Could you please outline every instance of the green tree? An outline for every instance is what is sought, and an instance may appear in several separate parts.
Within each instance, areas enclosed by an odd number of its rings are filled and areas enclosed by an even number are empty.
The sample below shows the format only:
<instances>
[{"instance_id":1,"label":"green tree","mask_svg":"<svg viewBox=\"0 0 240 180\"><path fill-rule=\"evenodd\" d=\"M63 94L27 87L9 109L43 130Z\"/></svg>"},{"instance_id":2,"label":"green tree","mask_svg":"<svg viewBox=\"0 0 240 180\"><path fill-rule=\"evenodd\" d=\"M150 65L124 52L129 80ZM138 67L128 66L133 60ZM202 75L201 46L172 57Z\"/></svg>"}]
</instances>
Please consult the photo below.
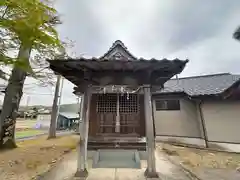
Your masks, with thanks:
<instances>
[{"instance_id":1,"label":"green tree","mask_svg":"<svg viewBox=\"0 0 240 180\"><path fill-rule=\"evenodd\" d=\"M30 63L30 55L32 51L40 54L48 49L52 49L56 50L63 47L58 37L57 31L55 30L55 26L60 23L56 10L52 8L49 1L37 0L1 0L0 5L0 10L1 17L0 24L1 34L5 35L0 37L3 44L1 51L1 62L4 64L12 64L13 66L11 74L9 78L4 99L2 111L0 118L0 148L12 148L16 147L14 136L15 134L15 126L18 108L22 95L23 86L27 75L31 75L36 78L36 74L33 70ZM19 51L15 59L8 55L10 49Z\"/></svg>"}]
</instances>

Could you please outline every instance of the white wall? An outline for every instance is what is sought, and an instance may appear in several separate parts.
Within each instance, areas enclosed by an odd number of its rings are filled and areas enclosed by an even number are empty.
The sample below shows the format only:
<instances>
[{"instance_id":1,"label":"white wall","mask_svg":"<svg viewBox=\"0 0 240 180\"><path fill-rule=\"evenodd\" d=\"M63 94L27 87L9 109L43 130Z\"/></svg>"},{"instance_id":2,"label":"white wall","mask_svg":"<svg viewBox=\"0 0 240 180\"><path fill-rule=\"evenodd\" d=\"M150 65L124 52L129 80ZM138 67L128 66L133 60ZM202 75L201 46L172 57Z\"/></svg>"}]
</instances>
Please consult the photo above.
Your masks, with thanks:
<instances>
[{"instance_id":1,"label":"white wall","mask_svg":"<svg viewBox=\"0 0 240 180\"><path fill-rule=\"evenodd\" d=\"M49 128L50 126L51 114L39 114L37 117L37 121L36 126L39 125L42 127L40 128Z\"/></svg>"},{"instance_id":2,"label":"white wall","mask_svg":"<svg viewBox=\"0 0 240 180\"><path fill-rule=\"evenodd\" d=\"M174 111L156 111L155 105L154 108L154 114L155 125L156 135L160 136L161 135L179 136L184 137L194 137L196 138L201 137L200 123L199 123L196 106L193 102L189 100L181 99L180 102L180 110ZM153 103L155 104L155 99Z\"/></svg>"},{"instance_id":3,"label":"white wall","mask_svg":"<svg viewBox=\"0 0 240 180\"><path fill-rule=\"evenodd\" d=\"M240 101L222 101L204 101L201 106L202 114L204 121L209 148L217 148L228 151L236 152L240 152ZM155 106L155 100L154 103L154 115L156 135L156 140L162 141L175 142L194 145L205 146L205 142L203 138L203 129L199 111L197 104L192 101L181 99L180 102L180 111L156 111Z\"/></svg>"},{"instance_id":4,"label":"white wall","mask_svg":"<svg viewBox=\"0 0 240 180\"><path fill-rule=\"evenodd\" d=\"M240 102L238 101L225 102L221 101L219 102L204 102L202 105L202 110L206 128L208 139L210 141L220 141L229 142L240 143Z\"/></svg>"}]
</instances>

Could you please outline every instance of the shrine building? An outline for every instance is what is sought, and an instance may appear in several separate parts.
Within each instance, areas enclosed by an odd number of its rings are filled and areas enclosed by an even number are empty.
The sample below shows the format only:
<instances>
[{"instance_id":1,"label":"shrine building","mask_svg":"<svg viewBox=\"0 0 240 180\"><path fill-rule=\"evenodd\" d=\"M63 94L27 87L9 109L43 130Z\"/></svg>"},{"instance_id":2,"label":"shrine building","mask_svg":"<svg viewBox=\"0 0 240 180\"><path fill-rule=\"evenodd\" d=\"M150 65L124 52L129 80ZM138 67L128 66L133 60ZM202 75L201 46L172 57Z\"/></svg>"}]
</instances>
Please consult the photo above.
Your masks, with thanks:
<instances>
[{"instance_id":1,"label":"shrine building","mask_svg":"<svg viewBox=\"0 0 240 180\"><path fill-rule=\"evenodd\" d=\"M50 67L55 73L64 77L70 81L75 85L74 92L76 94L82 96L82 107L81 105L82 122L80 130L80 142L78 164L76 176L85 177L88 175L87 162L88 157L93 159L92 168L104 167L104 163L101 164L101 156L111 156L116 151L126 152L126 157L131 151L135 159L135 167L138 168L142 165L139 162L143 159L147 159L147 168L144 174L148 177L157 177L155 161L155 132L154 115L152 99L153 99L152 92L163 88L164 83L176 75L182 72L188 60L148 59L138 58L133 55L121 41L117 40L103 56L88 59L86 58L49 60ZM124 152L122 157L117 160L120 162L124 155Z\"/></svg>"}]
</instances>

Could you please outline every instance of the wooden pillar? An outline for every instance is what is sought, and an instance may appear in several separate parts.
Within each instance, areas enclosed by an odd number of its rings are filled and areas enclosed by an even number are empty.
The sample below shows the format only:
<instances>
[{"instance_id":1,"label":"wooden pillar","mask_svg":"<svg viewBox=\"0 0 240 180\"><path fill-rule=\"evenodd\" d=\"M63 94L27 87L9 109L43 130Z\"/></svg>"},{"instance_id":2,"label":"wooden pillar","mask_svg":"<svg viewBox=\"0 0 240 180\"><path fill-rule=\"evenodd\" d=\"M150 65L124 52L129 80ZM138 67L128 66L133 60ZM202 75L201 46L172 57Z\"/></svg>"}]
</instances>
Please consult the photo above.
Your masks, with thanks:
<instances>
[{"instance_id":1,"label":"wooden pillar","mask_svg":"<svg viewBox=\"0 0 240 180\"><path fill-rule=\"evenodd\" d=\"M80 136L82 132L82 131L81 127L82 128L83 113L84 109L83 111L84 107L84 95L83 93L80 97L81 100L79 104L79 131L78 129Z\"/></svg>"},{"instance_id":2,"label":"wooden pillar","mask_svg":"<svg viewBox=\"0 0 240 180\"><path fill-rule=\"evenodd\" d=\"M85 136L83 136L84 132L83 129L84 131L83 125L84 127L84 123L83 123L86 116L86 110L85 112L86 106L86 98L83 98L87 95L85 94L83 94L82 96L81 94L80 110L79 125L79 129L80 139L79 144L77 148L78 155L77 164L77 172L80 172L82 168L83 170L84 168L84 166L81 166L85 163L81 160L83 160L82 156L84 156L80 153L81 151L81 146L80 142L82 142L81 138Z\"/></svg>"},{"instance_id":3,"label":"wooden pillar","mask_svg":"<svg viewBox=\"0 0 240 180\"><path fill-rule=\"evenodd\" d=\"M150 85L145 85L144 88L144 100L145 118L146 131L147 149L147 157L148 155L147 162L147 168L145 172L145 176L149 178L157 178L158 176L157 172L156 171L155 152L155 144L154 129L153 114L152 107L151 90Z\"/></svg>"},{"instance_id":4,"label":"wooden pillar","mask_svg":"<svg viewBox=\"0 0 240 180\"><path fill-rule=\"evenodd\" d=\"M81 114L82 118L82 122L80 130L80 140L78 150L78 161L77 166L78 164L76 175L75 173L75 177L86 177L88 176L87 163L88 165L87 156L87 145L88 141L89 123L90 111L91 93L91 88L87 88L87 89L84 94L82 100L83 101L82 108L82 112Z\"/></svg>"}]
</instances>

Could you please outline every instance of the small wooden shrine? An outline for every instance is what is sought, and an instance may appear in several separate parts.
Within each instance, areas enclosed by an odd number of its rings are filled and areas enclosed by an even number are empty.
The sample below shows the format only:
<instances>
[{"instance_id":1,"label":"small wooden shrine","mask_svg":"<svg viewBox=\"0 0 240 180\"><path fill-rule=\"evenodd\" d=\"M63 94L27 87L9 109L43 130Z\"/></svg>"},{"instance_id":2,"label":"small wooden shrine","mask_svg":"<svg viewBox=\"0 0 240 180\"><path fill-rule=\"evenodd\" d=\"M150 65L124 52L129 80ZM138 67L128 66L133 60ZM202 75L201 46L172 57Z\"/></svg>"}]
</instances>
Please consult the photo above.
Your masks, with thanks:
<instances>
[{"instance_id":1,"label":"small wooden shrine","mask_svg":"<svg viewBox=\"0 0 240 180\"><path fill-rule=\"evenodd\" d=\"M180 73L184 68L188 60L183 61L178 59L173 60L161 59L163 60L137 58L130 53L121 41L117 40L113 44L111 48L101 57L88 59L85 58L49 61L51 69L64 77L76 85L73 93L83 95L82 117L83 121L80 136L80 149L78 163L78 169L76 175L81 176L87 176L87 154L88 150L108 149L128 149L147 150L147 157L148 166L145 175L148 177L156 177L155 156L154 157L155 143L154 126L151 91L152 87L163 87L164 83L175 75Z\"/></svg>"}]
</instances>

